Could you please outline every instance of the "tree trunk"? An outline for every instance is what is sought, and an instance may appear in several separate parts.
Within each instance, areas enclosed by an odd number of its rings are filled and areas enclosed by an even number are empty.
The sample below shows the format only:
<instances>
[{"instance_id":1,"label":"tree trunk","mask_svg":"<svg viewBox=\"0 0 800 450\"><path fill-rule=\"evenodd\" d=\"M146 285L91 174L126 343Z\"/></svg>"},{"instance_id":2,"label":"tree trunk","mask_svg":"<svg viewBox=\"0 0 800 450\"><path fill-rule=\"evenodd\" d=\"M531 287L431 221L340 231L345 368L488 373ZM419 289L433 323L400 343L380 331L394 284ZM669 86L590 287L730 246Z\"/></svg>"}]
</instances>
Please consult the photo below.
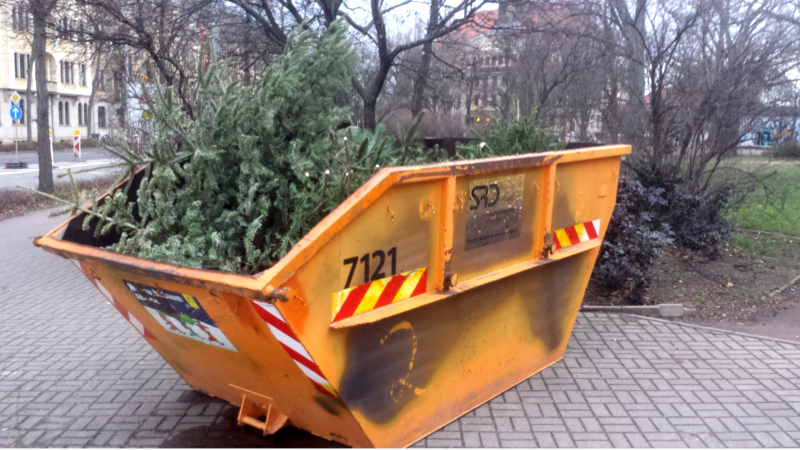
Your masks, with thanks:
<instances>
[{"instance_id":1,"label":"tree trunk","mask_svg":"<svg viewBox=\"0 0 800 450\"><path fill-rule=\"evenodd\" d=\"M37 128L39 175L39 190L46 193L54 192L53 172L52 163L49 147L49 99L46 76L47 70L45 50L46 44L46 20L53 6L48 7L38 2L31 2L34 26L34 33L32 49L37 68L36 79L37 101Z\"/></svg>"},{"instance_id":2,"label":"tree trunk","mask_svg":"<svg viewBox=\"0 0 800 450\"><path fill-rule=\"evenodd\" d=\"M94 130L94 107L96 91L97 91L100 79L101 59L101 48L98 44L96 52L93 56L95 59L95 67L92 73L92 85L88 105L88 117L83 118L86 120L88 137L90 138Z\"/></svg>"},{"instance_id":3,"label":"tree trunk","mask_svg":"<svg viewBox=\"0 0 800 450\"><path fill-rule=\"evenodd\" d=\"M417 78L415 82L412 109L412 117L416 117L423 107L424 94L428 81L432 56L432 49L433 41L423 43L421 63ZM431 2L429 19L427 31L427 35L433 34L438 24L438 18L439 0L430 0Z\"/></svg>"},{"instance_id":4,"label":"tree trunk","mask_svg":"<svg viewBox=\"0 0 800 450\"><path fill-rule=\"evenodd\" d=\"M26 100L25 109L24 113L26 117L26 126L27 142L32 142L32 116L31 112L32 106L31 100L32 80L32 68L34 67L35 59L32 58L28 63L27 73Z\"/></svg>"},{"instance_id":5,"label":"tree trunk","mask_svg":"<svg viewBox=\"0 0 800 450\"><path fill-rule=\"evenodd\" d=\"M374 97L370 98L363 98L364 108L364 127L369 130L374 131L377 125L376 120L376 113L377 99Z\"/></svg>"}]
</instances>

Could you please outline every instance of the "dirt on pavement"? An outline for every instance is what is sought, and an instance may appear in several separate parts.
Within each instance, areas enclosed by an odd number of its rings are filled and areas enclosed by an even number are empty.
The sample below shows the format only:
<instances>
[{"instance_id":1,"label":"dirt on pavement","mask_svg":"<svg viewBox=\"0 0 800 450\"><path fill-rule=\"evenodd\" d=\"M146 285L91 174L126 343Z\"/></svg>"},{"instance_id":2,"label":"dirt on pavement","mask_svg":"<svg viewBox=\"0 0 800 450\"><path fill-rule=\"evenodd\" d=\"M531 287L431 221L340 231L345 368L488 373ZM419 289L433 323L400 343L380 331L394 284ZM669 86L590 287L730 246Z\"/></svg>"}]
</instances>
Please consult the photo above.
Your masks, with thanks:
<instances>
[{"instance_id":1,"label":"dirt on pavement","mask_svg":"<svg viewBox=\"0 0 800 450\"><path fill-rule=\"evenodd\" d=\"M685 308L694 309L694 314L681 317L678 321L748 333L800 341L800 280L788 285L800 275L800 237L744 230L734 234L717 259L707 260L690 253L674 251L665 252L656 264L652 283L644 299L645 304L682 303ZM597 296L590 287L585 300L585 304L618 305L628 304L619 298Z\"/></svg>"}]
</instances>

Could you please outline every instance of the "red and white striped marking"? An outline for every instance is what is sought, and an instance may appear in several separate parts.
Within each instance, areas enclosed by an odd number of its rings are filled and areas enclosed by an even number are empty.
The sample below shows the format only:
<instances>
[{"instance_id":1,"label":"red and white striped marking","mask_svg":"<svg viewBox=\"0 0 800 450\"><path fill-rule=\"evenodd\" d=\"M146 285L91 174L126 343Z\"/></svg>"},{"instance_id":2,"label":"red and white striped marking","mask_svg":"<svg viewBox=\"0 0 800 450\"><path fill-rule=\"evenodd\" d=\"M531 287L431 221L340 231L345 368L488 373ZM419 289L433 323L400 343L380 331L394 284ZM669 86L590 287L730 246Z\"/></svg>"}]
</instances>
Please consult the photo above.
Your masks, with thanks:
<instances>
[{"instance_id":1,"label":"red and white striped marking","mask_svg":"<svg viewBox=\"0 0 800 450\"><path fill-rule=\"evenodd\" d=\"M377 280L346 289L332 294L332 323L368 312L378 308L402 301L425 293L427 285L427 268L423 267L415 270Z\"/></svg>"},{"instance_id":2,"label":"red and white striped marking","mask_svg":"<svg viewBox=\"0 0 800 450\"><path fill-rule=\"evenodd\" d=\"M143 337L155 340L157 340L154 335L145 328L143 324L125 309L102 284L99 279L95 278L91 272L79 261L71 260L94 286L101 292L109 303L116 308Z\"/></svg>"},{"instance_id":3,"label":"red and white striped marking","mask_svg":"<svg viewBox=\"0 0 800 450\"><path fill-rule=\"evenodd\" d=\"M554 241L556 250L579 244L599 237L600 225L600 218L592 221L567 227L554 231Z\"/></svg>"},{"instance_id":4,"label":"red and white striped marking","mask_svg":"<svg viewBox=\"0 0 800 450\"><path fill-rule=\"evenodd\" d=\"M333 388L324 376L319 368L299 340L295 334L290 328L281 314L274 305L268 303L251 300L251 302L261 318L268 326L270 330L298 367L307 377L319 392L338 398Z\"/></svg>"}]
</instances>

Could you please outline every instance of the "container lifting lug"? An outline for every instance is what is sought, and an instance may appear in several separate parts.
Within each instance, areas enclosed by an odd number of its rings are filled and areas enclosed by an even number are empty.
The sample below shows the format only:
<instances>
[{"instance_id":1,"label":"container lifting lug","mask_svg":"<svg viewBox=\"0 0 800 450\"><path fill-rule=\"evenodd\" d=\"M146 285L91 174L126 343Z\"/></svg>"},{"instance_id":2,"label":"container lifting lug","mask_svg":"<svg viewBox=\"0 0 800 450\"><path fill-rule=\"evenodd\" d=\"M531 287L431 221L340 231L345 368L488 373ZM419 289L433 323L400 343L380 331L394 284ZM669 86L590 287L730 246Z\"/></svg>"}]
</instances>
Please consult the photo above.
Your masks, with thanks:
<instances>
[{"instance_id":1,"label":"container lifting lug","mask_svg":"<svg viewBox=\"0 0 800 450\"><path fill-rule=\"evenodd\" d=\"M457 284L458 274L456 273L446 272L444 278L444 283L443 290L447 292L451 288Z\"/></svg>"},{"instance_id":2,"label":"container lifting lug","mask_svg":"<svg viewBox=\"0 0 800 450\"><path fill-rule=\"evenodd\" d=\"M267 298L270 303L275 303L276 301L287 302L295 298L296 298L296 290L291 287L278 288L274 288L270 285L266 286L262 291Z\"/></svg>"},{"instance_id":3,"label":"container lifting lug","mask_svg":"<svg viewBox=\"0 0 800 450\"><path fill-rule=\"evenodd\" d=\"M238 426L248 425L261 430L265 436L273 434L282 428L288 420L288 417L280 412L270 404L266 408L261 404L253 402L245 395L243 398L237 420ZM262 417L266 418L263 421L258 419Z\"/></svg>"},{"instance_id":4,"label":"container lifting lug","mask_svg":"<svg viewBox=\"0 0 800 450\"><path fill-rule=\"evenodd\" d=\"M551 255L555 252L555 244L553 240L553 234L548 232L544 237L544 242L543 257L546 258Z\"/></svg>"}]
</instances>

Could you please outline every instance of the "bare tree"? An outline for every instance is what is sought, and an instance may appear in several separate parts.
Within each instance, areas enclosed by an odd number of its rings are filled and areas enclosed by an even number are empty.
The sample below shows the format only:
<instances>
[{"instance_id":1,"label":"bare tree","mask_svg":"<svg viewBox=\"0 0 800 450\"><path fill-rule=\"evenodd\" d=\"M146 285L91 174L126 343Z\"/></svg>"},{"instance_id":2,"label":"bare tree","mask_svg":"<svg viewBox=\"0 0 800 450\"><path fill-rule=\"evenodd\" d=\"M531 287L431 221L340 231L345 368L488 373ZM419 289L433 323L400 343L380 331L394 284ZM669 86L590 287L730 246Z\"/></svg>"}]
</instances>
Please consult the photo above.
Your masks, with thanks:
<instances>
[{"instance_id":1,"label":"bare tree","mask_svg":"<svg viewBox=\"0 0 800 450\"><path fill-rule=\"evenodd\" d=\"M422 44L422 52L420 66L414 85L413 103L411 109L412 116L416 116L422 109L423 103L423 98L430 73L430 69L433 49L433 39ZM439 0L430 0L430 9L426 34L427 35L434 33L438 25L439 15Z\"/></svg>"},{"instance_id":2,"label":"bare tree","mask_svg":"<svg viewBox=\"0 0 800 450\"><path fill-rule=\"evenodd\" d=\"M155 66L160 83L173 87L189 116L193 117L193 93L197 53L195 49L200 39L201 29L198 18L215 2L211 0L197 0L182 2L167 0L83 0L72 7L70 13L89 25L81 33L82 42L94 44L103 43L116 52L126 52L125 59L130 54L140 54ZM124 78L119 84L126 84L128 73L121 72ZM142 70L146 70L146 65L142 65ZM58 22L52 26L58 28Z\"/></svg>"},{"instance_id":3,"label":"bare tree","mask_svg":"<svg viewBox=\"0 0 800 450\"><path fill-rule=\"evenodd\" d=\"M37 119L38 158L39 166L39 190L46 193L54 193L53 172L53 164L50 153L49 146L49 99L46 75L46 57L47 25L58 0L29 0L29 10L32 15L34 32L32 47L32 55L36 65Z\"/></svg>"}]
</instances>

